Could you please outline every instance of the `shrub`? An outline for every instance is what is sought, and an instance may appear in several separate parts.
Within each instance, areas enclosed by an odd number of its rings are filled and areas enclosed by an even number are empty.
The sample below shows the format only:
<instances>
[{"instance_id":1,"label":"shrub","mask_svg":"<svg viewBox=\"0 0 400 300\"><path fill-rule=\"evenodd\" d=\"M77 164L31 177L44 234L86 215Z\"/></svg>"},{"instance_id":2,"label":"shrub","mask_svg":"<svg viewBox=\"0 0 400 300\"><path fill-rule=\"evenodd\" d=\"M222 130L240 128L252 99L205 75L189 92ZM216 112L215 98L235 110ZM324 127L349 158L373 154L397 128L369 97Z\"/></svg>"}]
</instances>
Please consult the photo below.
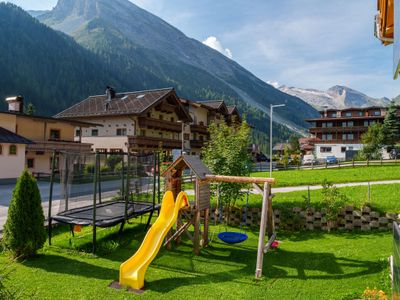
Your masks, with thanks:
<instances>
[{"instance_id":1,"label":"shrub","mask_svg":"<svg viewBox=\"0 0 400 300\"><path fill-rule=\"evenodd\" d=\"M41 196L35 179L26 169L19 178L15 187L8 212L8 216L4 228L3 243L5 248L11 251L14 257L23 258L34 256L38 249L42 248L46 239L46 233L44 227L44 216L41 204Z\"/></svg>"},{"instance_id":2,"label":"shrub","mask_svg":"<svg viewBox=\"0 0 400 300\"><path fill-rule=\"evenodd\" d=\"M348 200L346 196L340 192L338 188L325 180L323 184L322 197L322 204L326 211L326 219L329 221L337 221L339 212L345 205Z\"/></svg>"}]
</instances>

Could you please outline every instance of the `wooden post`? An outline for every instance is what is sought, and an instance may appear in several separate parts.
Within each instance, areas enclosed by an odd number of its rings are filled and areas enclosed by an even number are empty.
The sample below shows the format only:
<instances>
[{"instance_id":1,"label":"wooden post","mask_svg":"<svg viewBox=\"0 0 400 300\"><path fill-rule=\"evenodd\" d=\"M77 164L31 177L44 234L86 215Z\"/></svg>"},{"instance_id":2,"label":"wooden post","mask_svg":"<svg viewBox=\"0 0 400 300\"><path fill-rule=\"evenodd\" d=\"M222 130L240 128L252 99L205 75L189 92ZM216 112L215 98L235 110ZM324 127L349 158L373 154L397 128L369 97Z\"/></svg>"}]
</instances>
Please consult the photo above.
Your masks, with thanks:
<instances>
[{"instance_id":1,"label":"wooden post","mask_svg":"<svg viewBox=\"0 0 400 300\"><path fill-rule=\"evenodd\" d=\"M270 188L268 183L264 183L264 191L263 195L262 212L260 226L259 238L258 245L257 260L255 276L257 280L258 279L261 278L262 274L263 258L264 253L265 235L268 216L268 210L270 195Z\"/></svg>"},{"instance_id":2,"label":"wooden post","mask_svg":"<svg viewBox=\"0 0 400 300\"><path fill-rule=\"evenodd\" d=\"M194 249L194 253L197 255L199 255L200 251L200 210L199 210L196 208L194 219L194 237L193 241Z\"/></svg>"},{"instance_id":3,"label":"wooden post","mask_svg":"<svg viewBox=\"0 0 400 300\"><path fill-rule=\"evenodd\" d=\"M207 246L209 241L208 237L209 225L209 219L210 209L208 208L207 207L204 211L204 222L203 239L203 247L205 247Z\"/></svg>"}]
</instances>

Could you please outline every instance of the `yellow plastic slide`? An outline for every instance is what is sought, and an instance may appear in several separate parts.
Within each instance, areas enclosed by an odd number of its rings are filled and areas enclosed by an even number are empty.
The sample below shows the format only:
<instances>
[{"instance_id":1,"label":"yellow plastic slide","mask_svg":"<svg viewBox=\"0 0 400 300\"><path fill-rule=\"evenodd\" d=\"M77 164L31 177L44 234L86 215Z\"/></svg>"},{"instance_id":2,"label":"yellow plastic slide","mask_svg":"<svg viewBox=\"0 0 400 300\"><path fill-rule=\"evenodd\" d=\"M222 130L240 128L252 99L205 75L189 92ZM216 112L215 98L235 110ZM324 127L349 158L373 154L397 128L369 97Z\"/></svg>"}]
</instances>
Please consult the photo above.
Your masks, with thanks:
<instances>
[{"instance_id":1,"label":"yellow plastic slide","mask_svg":"<svg viewBox=\"0 0 400 300\"><path fill-rule=\"evenodd\" d=\"M140 247L135 254L120 266L120 270L119 285L125 285L138 290L144 288L144 279L145 273L149 265L156 256L163 243L163 241L169 231L176 221L178 216L179 210L188 205L188 199L186 193L182 192L179 193L175 202L174 201L173 193L171 191L167 191L163 197L161 209L159 216L156 221L151 227L147 233Z\"/></svg>"}]
</instances>

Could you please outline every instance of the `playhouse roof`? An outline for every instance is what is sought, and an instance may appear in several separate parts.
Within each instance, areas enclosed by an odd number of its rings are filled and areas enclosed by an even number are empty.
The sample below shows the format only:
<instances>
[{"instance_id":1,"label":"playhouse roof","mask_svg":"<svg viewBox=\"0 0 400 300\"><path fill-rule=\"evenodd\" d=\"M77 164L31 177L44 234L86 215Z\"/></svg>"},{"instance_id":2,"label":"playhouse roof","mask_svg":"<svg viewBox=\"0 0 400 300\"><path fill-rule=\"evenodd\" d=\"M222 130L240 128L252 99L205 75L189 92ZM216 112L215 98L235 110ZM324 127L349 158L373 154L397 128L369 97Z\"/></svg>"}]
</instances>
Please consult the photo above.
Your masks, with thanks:
<instances>
[{"instance_id":1,"label":"playhouse roof","mask_svg":"<svg viewBox=\"0 0 400 300\"><path fill-rule=\"evenodd\" d=\"M191 169L199 179L203 180L206 178L206 174L212 174L210 170L208 168L202 161L199 156L195 156L185 155L185 154L181 156L170 165L167 170L164 171L162 175L163 176L174 169L179 168L177 169L181 168L183 169L187 167Z\"/></svg>"}]
</instances>

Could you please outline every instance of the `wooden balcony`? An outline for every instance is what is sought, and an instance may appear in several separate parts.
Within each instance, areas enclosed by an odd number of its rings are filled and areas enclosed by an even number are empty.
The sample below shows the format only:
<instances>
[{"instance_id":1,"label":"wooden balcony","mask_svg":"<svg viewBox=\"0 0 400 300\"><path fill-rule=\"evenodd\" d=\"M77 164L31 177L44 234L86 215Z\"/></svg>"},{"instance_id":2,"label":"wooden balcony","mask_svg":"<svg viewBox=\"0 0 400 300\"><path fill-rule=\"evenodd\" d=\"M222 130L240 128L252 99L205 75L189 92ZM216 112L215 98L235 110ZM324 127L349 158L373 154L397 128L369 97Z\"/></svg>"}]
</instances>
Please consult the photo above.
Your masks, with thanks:
<instances>
[{"instance_id":1,"label":"wooden balcony","mask_svg":"<svg viewBox=\"0 0 400 300\"><path fill-rule=\"evenodd\" d=\"M190 143L191 148L201 148L204 146L204 142L206 141L196 140L191 140Z\"/></svg>"},{"instance_id":2,"label":"wooden balcony","mask_svg":"<svg viewBox=\"0 0 400 300\"><path fill-rule=\"evenodd\" d=\"M162 144L163 149L164 148L173 149L181 149L182 145L182 141L180 140L167 139L163 138L159 138L140 136L129 136L128 139L130 147L140 147L157 148Z\"/></svg>"},{"instance_id":3,"label":"wooden balcony","mask_svg":"<svg viewBox=\"0 0 400 300\"><path fill-rule=\"evenodd\" d=\"M191 132L194 132L202 134L208 134L207 126L194 124L192 125L191 126Z\"/></svg>"},{"instance_id":4,"label":"wooden balcony","mask_svg":"<svg viewBox=\"0 0 400 300\"><path fill-rule=\"evenodd\" d=\"M138 120L139 127L142 128L154 129L165 130L175 132L179 132L179 134L182 130L182 126L181 123L168 121L166 120L161 120L152 118L144 117L139 117Z\"/></svg>"},{"instance_id":5,"label":"wooden balcony","mask_svg":"<svg viewBox=\"0 0 400 300\"><path fill-rule=\"evenodd\" d=\"M364 126L355 126L351 127L313 127L309 128L309 132L313 134L320 133L336 133L355 132L366 132L368 131L368 127Z\"/></svg>"},{"instance_id":6,"label":"wooden balcony","mask_svg":"<svg viewBox=\"0 0 400 300\"><path fill-rule=\"evenodd\" d=\"M50 140L48 141L35 141L34 140L35 144L31 144L27 146L27 151L32 151L49 152L58 151L81 152L90 152L92 144L75 142Z\"/></svg>"}]
</instances>

